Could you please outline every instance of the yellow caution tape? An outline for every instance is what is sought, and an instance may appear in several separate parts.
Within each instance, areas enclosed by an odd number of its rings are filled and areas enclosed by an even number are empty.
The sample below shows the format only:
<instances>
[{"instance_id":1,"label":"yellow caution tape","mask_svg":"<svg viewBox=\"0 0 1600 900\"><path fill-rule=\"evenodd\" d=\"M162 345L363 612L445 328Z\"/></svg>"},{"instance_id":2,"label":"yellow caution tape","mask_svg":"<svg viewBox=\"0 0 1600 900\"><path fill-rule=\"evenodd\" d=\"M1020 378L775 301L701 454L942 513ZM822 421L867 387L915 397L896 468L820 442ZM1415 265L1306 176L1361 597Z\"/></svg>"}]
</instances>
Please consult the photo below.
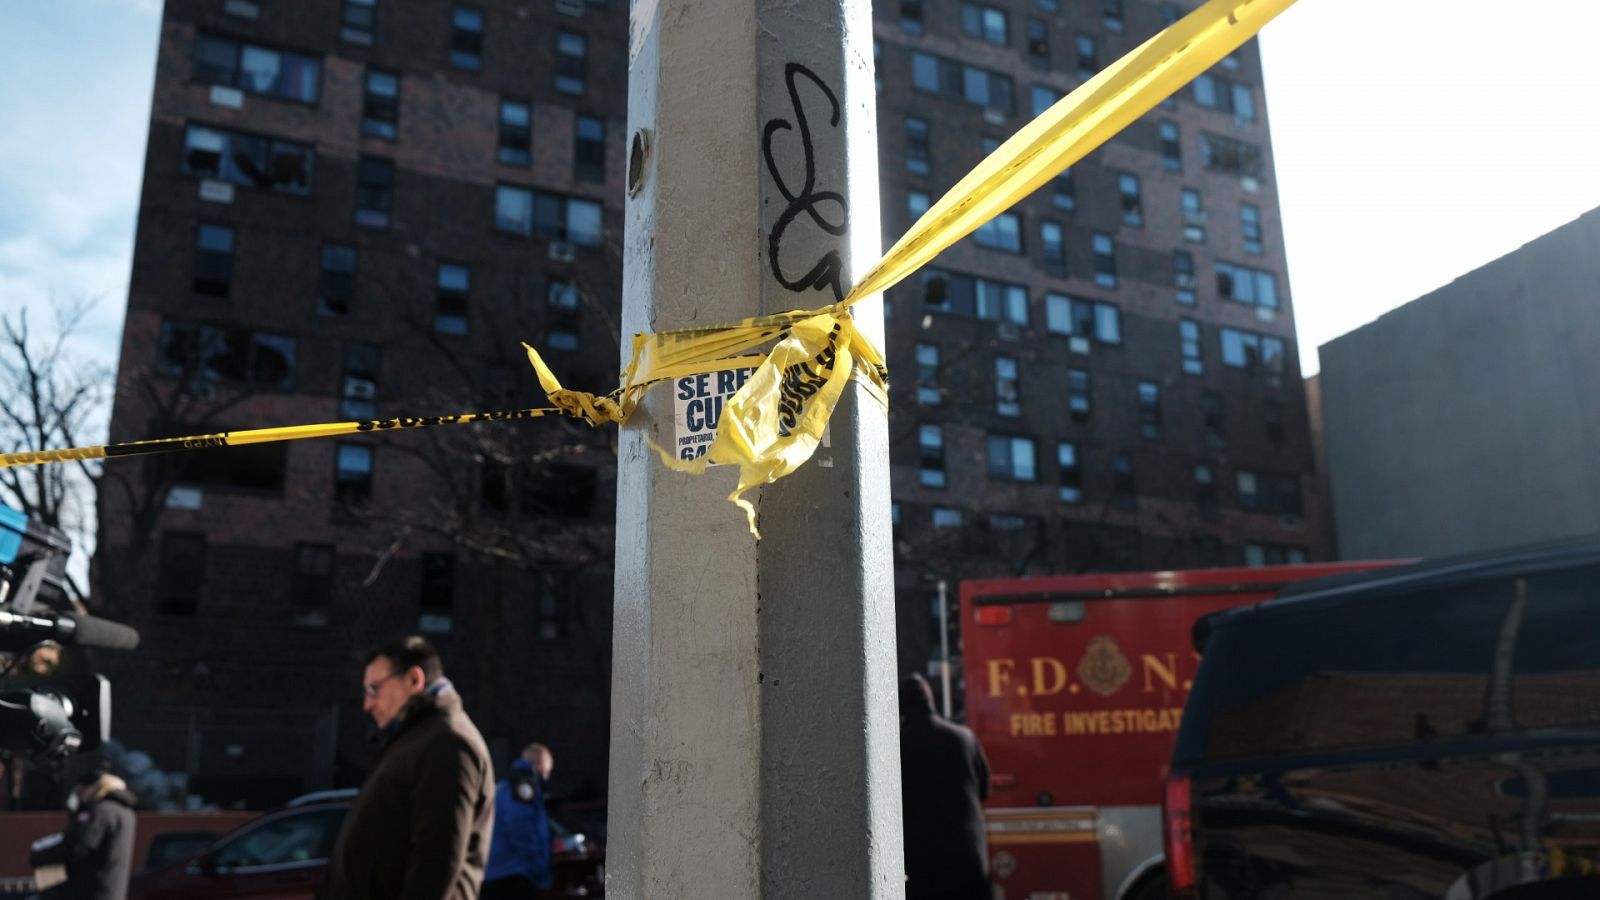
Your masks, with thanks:
<instances>
[{"instance_id":1,"label":"yellow caution tape","mask_svg":"<svg viewBox=\"0 0 1600 900\"><path fill-rule=\"evenodd\" d=\"M634 335L630 360L616 391L603 395L565 389L532 346L524 346L553 408L269 428L44 452L0 454L0 467L341 435L392 429L529 418L559 413L597 425L626 422L651 386L683 376L754 367L755 371L725 405L709 451L695 460L681 460L656 445L663 462L675 470L698 473L711 463L739 466L738 486L729 498L745 510L755 534L754 508L741 495L792 472L811 457L849 379L863 385L870 396L887 406L887 373L881 352L857 330L848 307L899 283L953 244L1055 177L1245 42L1296 0L1211 0L1120 59L1020 129L934 204L838 303L816 310L800 310L719 326Z\"/></svg>"}]
</instances>

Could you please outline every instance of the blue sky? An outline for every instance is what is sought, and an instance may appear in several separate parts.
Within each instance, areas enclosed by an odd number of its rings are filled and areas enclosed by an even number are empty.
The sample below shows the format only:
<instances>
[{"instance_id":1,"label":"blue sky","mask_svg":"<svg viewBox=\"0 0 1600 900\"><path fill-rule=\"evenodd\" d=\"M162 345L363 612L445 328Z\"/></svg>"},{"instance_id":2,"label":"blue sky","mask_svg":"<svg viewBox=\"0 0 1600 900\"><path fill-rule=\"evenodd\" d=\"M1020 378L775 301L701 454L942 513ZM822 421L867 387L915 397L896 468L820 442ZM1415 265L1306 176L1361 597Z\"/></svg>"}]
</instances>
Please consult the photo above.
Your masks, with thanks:
<instances>
[{"instance_id":1,"label":"blue sky","mask_svg":"<svg viewBox=\"0 0 1600 900\"><path fill-rule=\"evenodd\" d=\"M1600 3L1595 0L1520 0L1512 13L1502 0L1301 0L1262 33L1267 96L1303 365L1315 372L1315 347L1600 205L1600 116L1594 111L1600 80L1589 43L1600 30ZM0 3L0 305L40 304L52 295L99 301L88 338L109 364L114 360L130 265L160 16L160 0L9 0Z\"/></svg>"},{"instance_id":2,"label":"blue sky","mask_svg":"<svg viewBox=\"0 0 1600 900\"><path fill-rule=\"evenodd\" d=\"M0 304L42 306L50 296L98 301L86 338L113 363L126 295L145 147L160 16L160 0L12 0L0 4Z\"/></svg>"}]
</instances>

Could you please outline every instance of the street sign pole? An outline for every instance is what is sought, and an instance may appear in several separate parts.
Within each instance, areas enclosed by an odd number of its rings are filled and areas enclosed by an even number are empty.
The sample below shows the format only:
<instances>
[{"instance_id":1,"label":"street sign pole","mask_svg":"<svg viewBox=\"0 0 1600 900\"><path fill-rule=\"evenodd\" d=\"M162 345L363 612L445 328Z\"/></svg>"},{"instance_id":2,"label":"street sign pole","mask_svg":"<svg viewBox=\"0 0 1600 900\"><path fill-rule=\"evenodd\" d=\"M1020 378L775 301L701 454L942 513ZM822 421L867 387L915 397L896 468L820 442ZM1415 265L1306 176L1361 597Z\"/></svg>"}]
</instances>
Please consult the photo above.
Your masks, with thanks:
<instances>
[{"instance_id":1,"label":"street sign pole","mask_svg":"<svg viewBox=\"0 0 1600 900\"><path fill-rule=\"evenodd\" d=\"M665 469L644 440L676 448L680 434L705 426L706 404L684 421L678 384L653 390L620 437L607 889L613 898L810 900L817 897L900 898L903 885L886 415L854 382L833 416L828 440L802 469L755 494L762 540L752 539L743 514L725 499L736 483L731 466L691 477ZM832 304L879 254L872 22L868 0L634 0L630 47L628 184L622 332L628 334L737 321L754 315ZM854 307L862 332L882 346L881 307L875 299ZM717 388L714 379L680 390L689 397Z\"/></svg>"}]
</instances>

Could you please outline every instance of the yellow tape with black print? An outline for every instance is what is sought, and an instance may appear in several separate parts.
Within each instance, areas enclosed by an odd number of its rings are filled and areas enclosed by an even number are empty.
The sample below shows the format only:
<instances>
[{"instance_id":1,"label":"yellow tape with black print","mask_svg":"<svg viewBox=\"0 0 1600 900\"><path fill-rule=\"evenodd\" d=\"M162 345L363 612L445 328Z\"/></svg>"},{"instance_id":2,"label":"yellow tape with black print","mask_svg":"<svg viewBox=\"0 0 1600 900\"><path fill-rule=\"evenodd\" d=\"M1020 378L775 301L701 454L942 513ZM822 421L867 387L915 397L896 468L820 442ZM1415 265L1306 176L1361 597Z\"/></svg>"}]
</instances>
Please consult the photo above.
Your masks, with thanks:
<instances>
[{"instance_id":1,"label":"yellow tape with black print","mask_svg":"<svg viewBox=\"0 0 1600 900\"><path fill-rule=\"evenodd\" d=\"M686 462L656 446L664 463L675 470L699 473L710 463L737 465L740 479L729 499L745 510L755 534L754 510L743 494L792 472L810 458L848 381L854 380L887 406L887 374L882 353L857 330L848 308L908 277L944 250L1058 175L1245 42L1296 0L1211 0L1115 62L1020 129L938 200L838 303L822 308L753 318L725 325L634 335L630 360L615 391L601 395L565 389L534 348L524 345L552 407L497 412L266 428L52 451L0 454L0 467L107 458L199 448L324 437L428 426L523 419L562 413L594 424L625 424L650 387L676 377L755 366L755 371L726 404L707 454Z\"/></svg>"}]
</instances>

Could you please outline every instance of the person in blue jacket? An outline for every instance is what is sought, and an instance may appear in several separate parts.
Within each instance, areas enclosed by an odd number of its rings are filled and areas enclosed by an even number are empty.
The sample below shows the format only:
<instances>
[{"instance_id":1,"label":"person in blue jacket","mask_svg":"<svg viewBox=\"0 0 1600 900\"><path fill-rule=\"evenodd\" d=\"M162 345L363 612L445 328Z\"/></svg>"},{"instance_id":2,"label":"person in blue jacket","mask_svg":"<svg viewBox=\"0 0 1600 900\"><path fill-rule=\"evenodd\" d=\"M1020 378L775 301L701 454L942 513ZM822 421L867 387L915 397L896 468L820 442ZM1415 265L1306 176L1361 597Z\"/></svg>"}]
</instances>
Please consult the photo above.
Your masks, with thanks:
<instances>
[{"instance_id":1,"label":"person in blue jacket","mask_svg":"<svg viewBox=\"0 0 1600 900\"><path fill-rule=\"evenodd\" d=\"M545 807L545 785L553 768L553 753L542 744L534 743L528 746L512 764L509 777L498 784L495 799L495 810L489 857L480 900L523 900L540 897L553 885L552 848L548 816Z\"/></svg>"}]
</instances>

